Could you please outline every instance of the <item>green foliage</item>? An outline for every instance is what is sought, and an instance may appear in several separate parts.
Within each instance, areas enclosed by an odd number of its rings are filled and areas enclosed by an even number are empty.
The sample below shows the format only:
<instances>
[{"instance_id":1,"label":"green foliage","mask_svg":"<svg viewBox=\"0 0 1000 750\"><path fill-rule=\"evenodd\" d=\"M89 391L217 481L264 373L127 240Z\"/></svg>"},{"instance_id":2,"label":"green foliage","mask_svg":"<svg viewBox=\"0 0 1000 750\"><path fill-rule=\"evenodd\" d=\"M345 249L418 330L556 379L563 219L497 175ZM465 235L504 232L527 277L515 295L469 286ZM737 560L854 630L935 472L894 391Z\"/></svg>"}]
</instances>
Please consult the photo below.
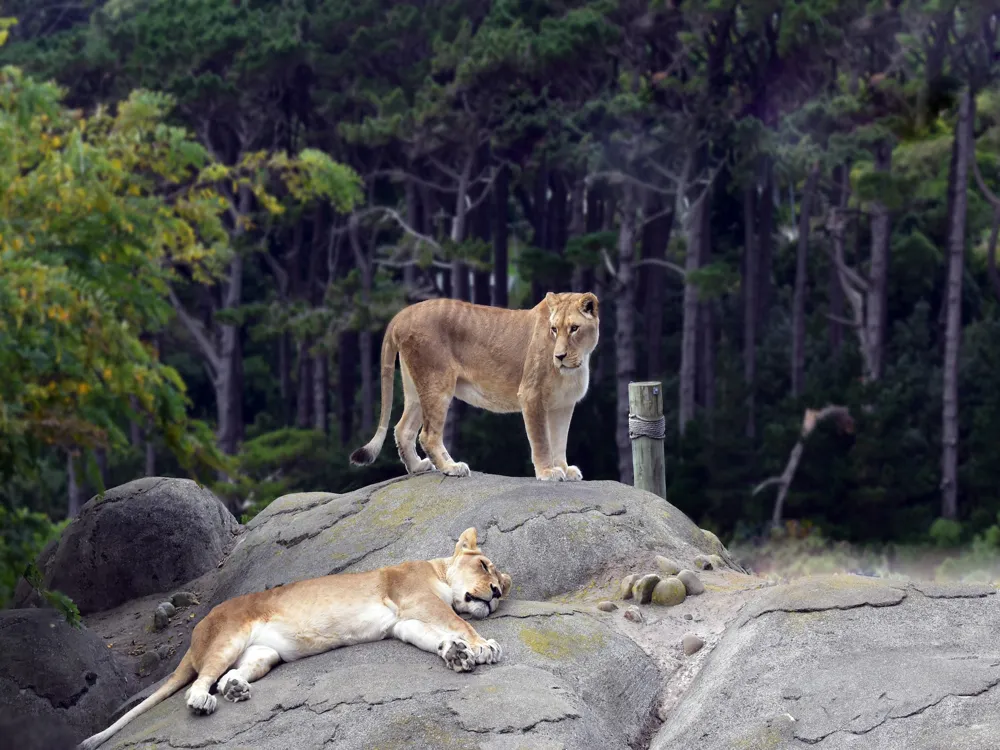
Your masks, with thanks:
<instances>
[{"instance_id":1,"label":"green foliage","mask_svg":"<svg viewBox=\"0 0 1000 750\"><path fill-rule=\"evenodd\" d=\"M939 518L934 521L929 530L929 535L931 539L937 546L947 548L954 548L958 546L961 540L962 534L962 525L957 521L943 518Z\"/></svg>"}]
</instances>

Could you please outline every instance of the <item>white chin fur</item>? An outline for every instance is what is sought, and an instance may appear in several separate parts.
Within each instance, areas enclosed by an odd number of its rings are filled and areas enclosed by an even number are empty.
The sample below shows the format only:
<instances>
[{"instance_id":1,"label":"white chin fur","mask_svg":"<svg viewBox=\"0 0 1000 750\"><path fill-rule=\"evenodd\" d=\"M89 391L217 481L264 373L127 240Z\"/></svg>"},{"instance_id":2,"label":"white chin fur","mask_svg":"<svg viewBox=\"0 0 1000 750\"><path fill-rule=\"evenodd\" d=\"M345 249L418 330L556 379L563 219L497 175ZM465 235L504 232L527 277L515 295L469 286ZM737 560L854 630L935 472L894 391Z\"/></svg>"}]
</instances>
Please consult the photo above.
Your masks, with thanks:
<instances>
[{"instance_id":1,"label":"white chin fur","mask_svg":"<svg viewBox=\"0 0 1000 750\"><path fill-rule=\"evenodd\" d=\"M484 602L478 600L474 600L470 602L461 601L456 604L455 608L457 612L467 614L476 619L485 619L493 610L492 601L489 605Z\"/></svg>"}]
</instances>

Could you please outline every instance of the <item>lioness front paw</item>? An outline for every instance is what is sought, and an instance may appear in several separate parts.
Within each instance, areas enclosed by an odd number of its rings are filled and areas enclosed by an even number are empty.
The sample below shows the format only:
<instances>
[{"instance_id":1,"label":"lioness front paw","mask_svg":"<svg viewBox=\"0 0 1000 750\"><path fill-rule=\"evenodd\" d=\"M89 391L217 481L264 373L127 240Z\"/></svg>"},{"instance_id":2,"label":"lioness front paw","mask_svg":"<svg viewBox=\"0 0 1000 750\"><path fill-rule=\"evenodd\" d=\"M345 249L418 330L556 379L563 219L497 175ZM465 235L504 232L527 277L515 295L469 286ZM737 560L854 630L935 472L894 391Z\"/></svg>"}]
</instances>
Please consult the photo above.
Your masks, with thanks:
<instances>
[{"instance_id":1,"label":"lioness front paw","mask_svg":"<svg viewBox=\"0 0 1000 750\"><path fill-rule=\"evenodd\" d=\"M457 672L463 672L474 671L476 664L476 657L468 643L461 639L448 639L441 642L438 647L438 653L450 669Z\"/></svg>"},{"instance_id":2,"label":"lioness front paw","mask_svg":"<svg viewBox=\"0 0 1000 750\"><path fill-rule=\"evenodd\" d=\"M189 690L186 697L187 705L192 712L198 715L210 715L216 710L217 702L216 697L203 690L195 691Z\"/></svg>"},{"instance_id":3,"label":"lioness front paw","mask_svg":"<svg viewBox=\"0 0 1000 750\"><path fill-rule=\"evenodd\" d=\"M583 477L582 473L577 466L569 466L564 470L566 477L566 481L581 481Z\"/></svg>"},{"instance_id":4,"label":"lioness front paw","mask_svg":"<svg viewBox=\"0 0 1000 750\"><path fill-rule=\"evenodd\" d=\"M226 674L218 683L220 692L224 698L232 702L238 702L250 699L251 695L251 691L250 684L244 679L234 670Z\"/></svg>"},{"instance_id":5,"label":"lioness front paw","mask_svg":"<svg viewBox=\"0 0 1000 750\"><path fill-rule=\"evenodd\" d=\"M452 464L446 465L442 473L448 476L461 477L467 477L471 475L471 471L468 465L463 462L453 462Z\"/></svg>"},{"instance_id":6,"label":"lioness front paw","mask_svg":"<svg viewBox=\"0 0 1000 750\"><path fill-rule=\"evenodd\" d=\"M560 467L551 467L553 468L543 469L536 472L536 478L543 481L566 481L566 474Z\"/></svg>"},{"instance_id":7,"label":"lioness front paw","mask_svg":"<svg viewBox=\"0 0 1000 750\"><path fill-rule=\"evenodd\" d=\"M476 648L476 664L494 664L499 662L502 657L502 648L495 640L491 639L486 641L481 645Z\"/></svg>"}]
</instances>

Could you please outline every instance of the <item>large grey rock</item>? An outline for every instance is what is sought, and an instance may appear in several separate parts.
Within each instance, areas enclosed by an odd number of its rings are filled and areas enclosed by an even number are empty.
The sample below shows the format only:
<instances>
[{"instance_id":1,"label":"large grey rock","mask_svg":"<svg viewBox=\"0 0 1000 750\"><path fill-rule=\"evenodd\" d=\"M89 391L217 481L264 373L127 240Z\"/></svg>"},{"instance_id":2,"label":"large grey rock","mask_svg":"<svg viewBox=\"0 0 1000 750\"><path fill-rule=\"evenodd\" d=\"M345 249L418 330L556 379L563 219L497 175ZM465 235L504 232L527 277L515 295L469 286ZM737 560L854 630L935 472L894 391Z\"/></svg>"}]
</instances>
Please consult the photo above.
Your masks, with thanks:
<instances>
[{"instance_id":1,"label":"large grey rock","mask_svg":"<svg viewBox=\"0 0 1000 750\"><path fill-rule=\"evenodd\" d=\"M729 750L733 748L800 748L886 750L980 750L998 746L1000 723L1000 606L994 587L909 584L854 576L832 576L808 579L762 591L719 642L704 669L671 713L650 746L652 750L695 747L701 750Z\"/></svg>"},{"instance_id":2,"label":"large grey rock","mask_svg":"<svg viewBox=\"0 0 1000 750\"><path fill-rule=\"evenodd\" d=\"M143 478L109 490L103 496L91 499L58 540L44 551L39 561L46 587L63 592L74 600L82 614L107 610L131 599L152 593L167 592L217 567L240 528L235 518L213 494L189 479ZM30 589L22 584L18 591L17 602L21 606L34 603Z\"/></svg>"},{"instance_id":3,"label":"large grey rock","mask_svg":"<svg viewBox=\"0 0 1000 750\"><path fill-rule=\"evenodd\" d=\"M126 671L97 635L84 628L75 628L67 624L63 616L52 609L32 609L0 611L0 725L5 733L0 736L0 746L23 748L36 747L67 748L67 739L76 742L103 728L107 718L131 691Z\"/></svg>"},{"instance_id":4,"label":"large grey rock","mask_svg":"<svg viewBox=\"0 0 1000 750\"><path fill-rule=\"evenodd\" d=\"M412 559L424 559L446 554L465 528L476 526L482 550L513 576L515 599L541 599L578 589L600 575L618 570L619 576L644 564L652 565L658 552L687 563L713 549L711 541L681 512L657 496L611 481L552 483L529 479L476 474L466 479L429 474L385 482L343 495L307 493L277 501L253 519L222 570L214 601L306 578L344 571L361 571Z\"/></svg>"},{"instance_id":5,"label":"large grey rock","mask_svg":"<svg viewBox=\"0 0 1000 750\"><path fill-rule=\"evenodd\" d=\"M508 750L524 747L624 750L642 739L654 712L660 677L651 659L632 641L606 624L601 616L565 605L508 601L491 618L474 624L484 636L497 639L504 648L504 659L496 666L481 665L472 674L457 674L446 669L438 657L396 641L350 647L280 666L254 685L251 700L236 705L220 700L217 712L209 717L193 717L184 705L183 691L132 723L103 746L107 748L217 746L223 748L252 747L260 750L322 747L326 742L342 750L377 748L476 748Z\"/></svg>"}]
</instances>

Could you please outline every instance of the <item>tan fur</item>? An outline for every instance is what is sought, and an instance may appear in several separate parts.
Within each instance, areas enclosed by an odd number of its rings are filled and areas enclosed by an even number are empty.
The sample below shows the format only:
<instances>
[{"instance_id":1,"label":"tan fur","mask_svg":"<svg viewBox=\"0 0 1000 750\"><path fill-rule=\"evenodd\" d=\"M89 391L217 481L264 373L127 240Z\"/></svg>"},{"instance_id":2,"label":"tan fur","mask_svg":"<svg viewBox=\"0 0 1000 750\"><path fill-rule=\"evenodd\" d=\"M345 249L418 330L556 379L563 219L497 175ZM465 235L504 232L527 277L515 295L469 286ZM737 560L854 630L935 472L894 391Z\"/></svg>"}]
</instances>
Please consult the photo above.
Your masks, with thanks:
<instances>
[{"instance_id":1,"label":"tan fur","mask_svg":"<svg viewBox=\"0 0 1000 750\"><path fill-rule=\"evenodd\" d=\"M383 446L391 414L395 360L398 352L404 392L404 411L394 433L401 460L410 475L436 469L450 476L469 476L468 464L454 461L443 444L443 428L452 398L495 412L522 412L537 479L560 481L583 479L579 469L566 463L566 441L575 404L583 398L589 385L589 358L599 340L598 298L592 293L551 293L531 310L513 310L477 305L450 299L428 300L405 308L394 317L387 328L382 349L380 422L373 440L352 454L351 463L361 465L373 462ZM428 458L420 459L415 450L418 439Z\"/></svg>"},{"instance_id":2,"label":"tan fur","mask_svg":"<svg viewBox=\"0 0 1000 750\"><path fill-rule=\"evenodd\" d=\"M495 611L502 596L509 594L512 578L498 570L479 550L475 527L462 533L451 557L405 563L368 572L332 575L298 582L228 600L212 609L193 631L190 647L175 671L160 688L107 729L81 742L80 750L93 750L133 720L193 681L186 695L187 706L196 714L211 714L218 699L209 692L214 684L220 695L233 702L250 699L250 685L283 661L292 661L345 646L393 637L440 656L448 667L458 672L474 670L477 664L498 662L502 654L500 645L479 635L457 612L481 619Z\"/></svg>"}]
</instances>

